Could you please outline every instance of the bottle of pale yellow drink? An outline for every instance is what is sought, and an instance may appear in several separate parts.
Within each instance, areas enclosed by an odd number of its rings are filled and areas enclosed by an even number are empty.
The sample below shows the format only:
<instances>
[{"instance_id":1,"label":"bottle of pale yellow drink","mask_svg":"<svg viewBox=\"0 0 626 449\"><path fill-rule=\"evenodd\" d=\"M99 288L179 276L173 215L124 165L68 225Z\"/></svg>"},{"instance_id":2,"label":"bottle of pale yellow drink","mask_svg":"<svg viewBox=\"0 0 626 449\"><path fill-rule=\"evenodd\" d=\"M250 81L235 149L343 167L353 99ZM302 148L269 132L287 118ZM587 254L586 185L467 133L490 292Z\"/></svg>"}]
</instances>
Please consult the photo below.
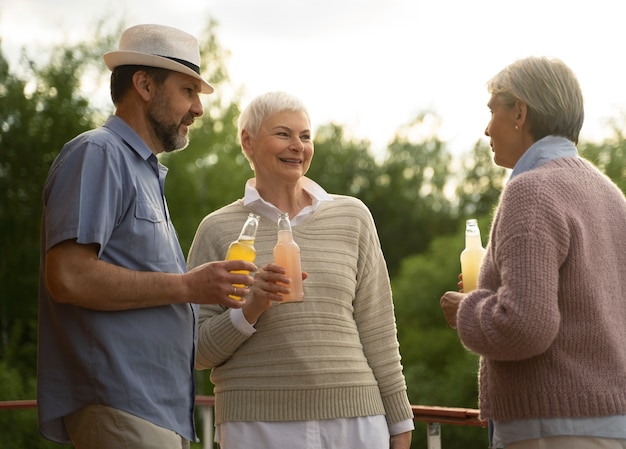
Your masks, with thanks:
<instances>
[{"instance_id":1,"label":"bottle of pale yellow drink","mask_svg":"<svg viewBox=\"0 0 626 449\"><path fill-rule=\"evenodd\" d=\"M283 213L279 215L278 224L278 239L273 251L274 257L274 263L283 267L286 271L285 275L291 279L291 283L287 285L291 290L289 294L283 295L283 302L303 301L302 273L299 247L293 238L289 217L287 213Z\"/></svg>"},{"instance_id":2,"label":"bottle of pale yellow drink","mask_svg":"<svg viewBox=\"0 0 626 449\"><path fill-rule=\"evenodd\" d=\"M226 260L242 260L250 262L254 262L256 255L256 251L254 247L254 243L260 218L259 216L252 213L251 212L243 226L238 239L232 242L229 246L226 257ZM243 274L249 274L249 271L245 270L236 270L232 273ZM230 298L237 300L241 300L240 296L229 295ZM234 287L239 288L244 288L245 286L241 284L233 284Z\"/></svg>"},{"instance_id":3,"label":"bottle of pale yellow drink","mask_svg":"<svg viewBox=\"0 0 626 449\"><path fill-rule=\"evenodd\" d=\"M463 292L468 293L476 289L478 282L478 275L482 260L486 250L482 246L480 231L476 219L467 219L466 224L465 243L466 245L460 256L463 287Z\"/></svg>"}]
</instances>

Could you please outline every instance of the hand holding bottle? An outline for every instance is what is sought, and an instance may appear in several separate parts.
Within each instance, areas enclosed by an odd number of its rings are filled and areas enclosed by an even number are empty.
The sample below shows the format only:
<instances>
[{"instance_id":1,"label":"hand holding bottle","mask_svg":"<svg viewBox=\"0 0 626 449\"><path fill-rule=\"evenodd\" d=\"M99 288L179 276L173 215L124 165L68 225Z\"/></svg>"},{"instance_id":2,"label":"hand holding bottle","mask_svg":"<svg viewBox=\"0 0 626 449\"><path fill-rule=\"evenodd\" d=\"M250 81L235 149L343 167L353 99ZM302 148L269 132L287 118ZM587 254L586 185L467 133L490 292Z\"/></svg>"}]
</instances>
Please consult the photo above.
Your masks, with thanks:
<instances>
[{"instance_id":1,"label":"hand holding bottle","mask_svg":"<svg viewBox=\"0 0 626 449\"><path fill-rule=\"evenodd\" d=\"M461 272L458 276L459 281L457 282L457 286L459 290L459 292L463 292L464 290L463 278L463 274Z\"/></svg>"},{"instance_id":2,"label":"hand holding bottle","mask_svg":"<svg viewBox=\"0 0 626 449\"><path fill-rule=\"evenodd\" d=\"M244 296L254 282L254 278L248 274L240 274L254 272L258 269L254 264L240 260L220 261L207 262L192 269L182 275L183 283L188 292L180 298L186 302L201 304L221 304L227 307L238 308L243 305L243 301L236 301L231 298L233 294ZM241 285L236 290L233 284Z\"/></svg>"},{"instance_id":3,"label":"hand holding bottle","mask_svg":"<svg viewBox=\"0 0 626 449\"><path fill-rule=\"evenodd\" d=\"M289 286L290 280L285 274L285 269L274 263L270 263L258 268L254 277L254 282L251 288L252 294L247 297L243 309L244 316L249 323L254 324L265 310L272 306L276 302L283 302L284 296L289 294L290 290ZM301 279L303 280L307 278L307 273L302 272Z\"/></svg>"}]
</instances>

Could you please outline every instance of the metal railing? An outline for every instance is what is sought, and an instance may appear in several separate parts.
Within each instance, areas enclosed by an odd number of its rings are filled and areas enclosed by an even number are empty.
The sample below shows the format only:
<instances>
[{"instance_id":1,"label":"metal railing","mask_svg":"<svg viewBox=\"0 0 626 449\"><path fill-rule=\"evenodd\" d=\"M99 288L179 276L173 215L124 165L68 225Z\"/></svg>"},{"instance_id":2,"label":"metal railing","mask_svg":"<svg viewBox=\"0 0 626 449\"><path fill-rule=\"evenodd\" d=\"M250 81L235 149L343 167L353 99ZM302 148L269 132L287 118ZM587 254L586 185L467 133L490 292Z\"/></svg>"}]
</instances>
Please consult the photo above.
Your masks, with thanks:
<instances>
[{"instance_id":1,"label":"metal railing","mask_svg":"<svg viewBox=\"0 0 626 449\"><path fill-rule=\"evenodd\" d=\"M418 421L427 423L427 439L428 449L441 449L441 424L467 426L487 427L487 423L479 418L478 410L463 408L428 406L413 405L412 409L414 417L414 421ZM213 408L215 400L213 396L202 396L196 396L196 406L201 408L202 412L201 416L203 432L202 438L203 444L205 449L213 448ZM0 410L20 409L29 408L37 408L37 400L12 400L10 401L0 401Z\"/></svg>"}]
</instances>

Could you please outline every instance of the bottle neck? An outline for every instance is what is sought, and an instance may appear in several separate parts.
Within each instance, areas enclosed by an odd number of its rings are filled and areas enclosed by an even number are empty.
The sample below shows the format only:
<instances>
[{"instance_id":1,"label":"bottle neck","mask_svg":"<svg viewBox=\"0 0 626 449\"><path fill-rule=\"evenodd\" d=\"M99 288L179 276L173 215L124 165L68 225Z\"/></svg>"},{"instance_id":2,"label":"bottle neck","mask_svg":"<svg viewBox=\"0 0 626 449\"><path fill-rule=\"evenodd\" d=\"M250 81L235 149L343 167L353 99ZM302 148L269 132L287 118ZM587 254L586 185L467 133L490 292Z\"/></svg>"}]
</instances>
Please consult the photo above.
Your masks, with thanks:
<instances>
[{"instance_id":1,"label":"bottle neck","mask_svg":"<svg viewBox=\"0 0 626 449\"><path fill-rule=\"evenodd\" d=\"M252 229L243 229L240 234L238 240L254 240L256 235L256 228Z\"/></svg>"},{"instance_id":2,"label":"bottle neck","mask_svg":"<svg viewBox=\"0 0 626 449\"><path fill-rule=\"evenodd\" d=\"M473 234L467 233L465 237L465 242L466 248L482 248L482 243L481 238L479 233L477 234L471 233Z\"/></svg>"},{"instance_id":3,"label":"bottle neck","mask_svg":"<svg viewBox=\"0 0 626 449\"><path fill-rule=\"evenodd\" d=\"M291 226L289 217L290 216L286 213L280 215L278 219L277 226L279 231L287 231L291 232Z\"/></svg>"},{"instance_id":4,"label":"bottle neck","mask_svg":"<svg viewBox=\"0 0 626 449\"><path fill-rule=\"evenodd\" d=\"M258 227L259 217L255 215L250 214L243 227L241 231L239 236L239 240L255 240L256 232Z\"/></svg>"},{"instance_id":5,"label":"bottle neck","mask_svg":"<svg viewBox=\"0 0 626 449\"><path fill-rule=\"evenodd\" d=\"M289 243L293 242L293 237L292 233L290 229L288 230L282 229L278 231L278 243Z\"/></svg>"}]
</instances>

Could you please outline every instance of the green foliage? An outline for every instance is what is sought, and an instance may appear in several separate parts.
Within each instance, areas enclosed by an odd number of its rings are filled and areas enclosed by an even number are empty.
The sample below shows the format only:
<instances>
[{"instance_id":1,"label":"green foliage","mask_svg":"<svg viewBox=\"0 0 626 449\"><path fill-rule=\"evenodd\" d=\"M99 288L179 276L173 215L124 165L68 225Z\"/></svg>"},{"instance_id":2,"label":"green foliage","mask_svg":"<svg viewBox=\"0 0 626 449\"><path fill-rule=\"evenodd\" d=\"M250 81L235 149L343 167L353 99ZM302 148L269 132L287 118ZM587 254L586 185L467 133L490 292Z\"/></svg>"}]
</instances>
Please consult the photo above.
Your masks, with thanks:
<instances>
[{"instance_id":1,"label":"green foliage","mask_svg":"<svg viewBox=\"0 0 626 449\"><path fill-rule=\"evenodd\" d=\"M39 240L42 190L49 167L65 142L76 135L94 126L97 114L86 97L81 94L80 79L90 68L95 67L95 54L100 57L103 47L90 43L68 47L57 47L48 62L41 66L33 60L25 59L23 74L19 76L12 72L4 55L0 52L0 193L0 280L2 295L0 302L0 400L35 399L38 270L39 266ZM0 448L42 448L59 447L38 436L36 410L0 411ZM98 40L104 46L107 41L106 37Z\"/></svg>"},{"instance_id":2,"label":"green foliage","mask_svg":"<svg viewBox=\"0 0 626 449\"><path fill-rule=\"evenodd\" d=\"M430 116L426 114L399 129L388 149L387 157L378 171L372 173L377 175L370 191L366 193L367 202L377 223L383 249L385 253L391 277L395 275L403 258L425 251L434 236L450 233L456 226L451 202L445 195L446 186L451 177L450 169L452 157L445 147L445 143L434 136L427 137L420 141L415 141L413 135L418 134L424 123Z\"/></svg>"},{"instance_id":3,"label":"green foliage","mask_svg":"<svg viewBox=\"0 0 626 449\"><path fill-rule=\"evenodd\" d=\"M614 138L601 143L587 142L581 143L578 147L580 155L593 163L610 178L611 178L622 191L626 193L626 114L613 122L613 126Z\"/></svg>"},{"instance_id":4,"label":"green foliage","mask_svg":"<svg viewBox=\"0 0 626 449\"><path fill-rule=\"evenodd\" d=\"M456 234L435 238L426 252L404 259L398 274L392 281L400 346L409 396L412 404L473 408L477 408L477 379L478 357L463 348L455 331L448 327L439 305L439 299L445 291L458 289L456 285L460 268L459 254L464 245L464 227L460 227ZM486 438L484 429L462 428L448 425L443 427L442 434L443 445L446 449L476 447L483 447ZM414 448L422 440L417 432L414 436Z\"/></svg>"},{"instance_id":5,"label":"green foliage","mask_svg":"<svg viewBox=\"0 0 626 449\"><path fill-rule=\"evenodd\" d=\"M39 218L41 214L41 194L48 168L65 142L75 135L92 127L94 123L95 111L89 106L89 100L80 94L80 77L93 61L95 52L86 50L86 44L73 47L58 48L46 65L40 67L33 61L28 60L24 77L15 76L9 69L6 59L0 53L0 189L3 193L0 197L0 244L3 256L0 260L0 280L2 280L3 296L0 306L0 355L6 351L8 334L28 347L35 335L34 322L36 316L39 255ZM34 360L30 359L30 370L34 370ZM18 328L23 331L21 335L15 335Z\"/></svg>"},{"instance_id":6,"label":"green foliage","mask_svg":"<svg viewBox=\"0 0 626 449\"><path fill-rule=\"evenodd\" d=\"M26 409L0 410L0 449L19 449L23 448L42 449L58 448L59 446L41 437L37 431L37 409L27 408ZM0 360L0 400L10 400L33 399L36 392L35 379L33 375L25 377L21 369L14 366L8 361Z\"/></svg>"},{"instance_id":7,"label":"green foliage","mask_svg":"<svg viewBox=\"0 0 626 449\"><path fill-rule=\"evenodd\" d=\"M333 193L360 197L364 202L369 203L368 194L372 185L372 180L379 169L370 151L370 141L353 141L348 139L343 128L339 125L330 123L317 128L314 138L315 153L312 164L307 175L321 185L329 192Z\"/></svg>"},{"instance_id":8,"label":"green foliage","mask_svg":"<svg viewBox=\"0 0 626 449\"><path fill-rule=\"evenodd\" d=\"M459 254L464 245L462 230L456 235L435 238L427 251L404 260L399 273L392 281L396 311L399 337L410 396L413 403L448 406L476 407L475 380L476 366L459 370L461 363L468 360L475 364L476 358L469 355L459 342L456 332L448 327L439 304L439 299L445 291L457 289L458 274L460 270L459 261ZM461 402L457 393L438 387L443 373L456 379L455 385L460 385L459 376L469 376L472 387L464 396Z\"/></svg>"},{"instance_id":9,"label":"green foliage","mask_svg":"<svg viewBox=\"0 0 626 449\"><path fill-rule=\"evenodd\" d=\"M504 187L506 171L493 163L490 147L478 140L469 156L461 159L462 168L460 173L465 175L457 185L456 192L460 217L482 216L490 214Z\"/></svg>"}]
</instances>

